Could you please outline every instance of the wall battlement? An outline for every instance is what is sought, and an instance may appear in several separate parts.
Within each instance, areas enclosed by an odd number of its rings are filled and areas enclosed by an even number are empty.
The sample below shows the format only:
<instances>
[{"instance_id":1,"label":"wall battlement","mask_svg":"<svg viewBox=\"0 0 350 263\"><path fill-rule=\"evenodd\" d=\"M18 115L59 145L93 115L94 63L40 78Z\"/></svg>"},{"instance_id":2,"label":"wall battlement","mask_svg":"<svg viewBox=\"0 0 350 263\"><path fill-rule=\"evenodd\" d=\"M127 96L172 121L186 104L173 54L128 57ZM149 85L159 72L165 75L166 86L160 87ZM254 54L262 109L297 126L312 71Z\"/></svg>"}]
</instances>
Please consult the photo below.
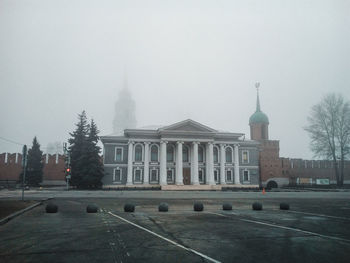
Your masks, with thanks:
<instances>
[{"instance_id":1,"label":"wall battlement","mask_svg":"<svg viewBox=\"0 0 350 263\"><path fill-rule=\"evenodd\" d=\"M44 165L43 172L43 184L65 184L65 156L60 154L43 154L42 161ZM19 176L23 169L22 166L22 153L0 153L0 183L3 184L7 182L15 182L19 180Z\"/></svg>"}]
</instances>

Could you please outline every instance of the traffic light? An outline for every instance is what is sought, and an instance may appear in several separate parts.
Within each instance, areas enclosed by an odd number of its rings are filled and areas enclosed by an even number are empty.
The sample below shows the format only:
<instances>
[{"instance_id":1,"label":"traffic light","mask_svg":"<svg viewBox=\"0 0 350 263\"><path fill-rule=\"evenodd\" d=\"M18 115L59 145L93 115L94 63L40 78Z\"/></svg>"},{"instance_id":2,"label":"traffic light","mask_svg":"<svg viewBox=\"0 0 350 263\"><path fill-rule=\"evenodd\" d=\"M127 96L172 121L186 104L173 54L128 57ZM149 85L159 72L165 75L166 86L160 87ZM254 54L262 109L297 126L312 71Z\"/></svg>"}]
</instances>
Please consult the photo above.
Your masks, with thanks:
<instances>
[{"instance_id":1,"label":"traffic light","mask_svg":"<svg viewBox=\"0 0 350 263\"><path fill-rule=\"evenodd\" d=\"M71 177L71 168L70 167L66 167L65 171L66 173L66 179L70 179Z\"/></svg>"}]
</instances>

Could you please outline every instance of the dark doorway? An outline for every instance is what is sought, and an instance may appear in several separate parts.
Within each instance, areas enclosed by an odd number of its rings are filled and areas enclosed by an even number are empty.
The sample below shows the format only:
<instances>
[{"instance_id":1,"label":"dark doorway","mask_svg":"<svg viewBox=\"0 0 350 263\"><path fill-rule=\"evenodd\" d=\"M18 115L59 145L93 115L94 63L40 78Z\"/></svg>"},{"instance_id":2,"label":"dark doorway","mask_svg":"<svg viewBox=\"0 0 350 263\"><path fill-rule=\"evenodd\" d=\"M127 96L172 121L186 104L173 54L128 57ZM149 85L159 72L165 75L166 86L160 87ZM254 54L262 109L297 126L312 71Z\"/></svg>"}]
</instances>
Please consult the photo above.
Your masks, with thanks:
<instances>
[{"instance_id":1,"label":"dark doorway","mask_svg":"<svg viewBox=\"0 0 350 263\"><path fill-rule=\"evenodd\" d=\"M190 185L191 183L190 168L183 168L183 181L184 185Z\"/></svg>"},{"instance_id":2,"label":"dark doorway","mask_svg":"<svg viewBox=\"0 0 350 263\"><path fill-rule=\"evenodd\" d=\"M267 185L267 189L278 188L278 184L274 181L269 181Z\"/></svg>"}]
</instances>

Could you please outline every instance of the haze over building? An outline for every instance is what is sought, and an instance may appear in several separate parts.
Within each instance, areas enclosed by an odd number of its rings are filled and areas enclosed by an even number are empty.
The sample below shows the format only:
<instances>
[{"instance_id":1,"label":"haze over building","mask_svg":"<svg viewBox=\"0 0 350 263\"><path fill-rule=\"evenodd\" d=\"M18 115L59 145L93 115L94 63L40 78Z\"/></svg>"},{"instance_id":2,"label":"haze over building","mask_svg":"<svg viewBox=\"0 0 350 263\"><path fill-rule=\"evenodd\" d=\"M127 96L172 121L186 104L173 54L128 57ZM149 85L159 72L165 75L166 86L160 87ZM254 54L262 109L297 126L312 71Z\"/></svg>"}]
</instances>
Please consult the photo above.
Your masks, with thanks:
<instances>
[{"instance_id":1,"label":"haze over building","mask_svg":"<svg viewBox=\"0 0 350 263\"><path fill-rule=\"evenodd\" d=\"M128 83L125 75L124 80L123 88L119 93L118 98L115 104L115 110L113 122L113 132L114 134L118 134L123 133L124 130L130 128L135 128L136 126L135 106L135 102L132 97L130 91L128 87Z\"/></svg>"}]
</instances>

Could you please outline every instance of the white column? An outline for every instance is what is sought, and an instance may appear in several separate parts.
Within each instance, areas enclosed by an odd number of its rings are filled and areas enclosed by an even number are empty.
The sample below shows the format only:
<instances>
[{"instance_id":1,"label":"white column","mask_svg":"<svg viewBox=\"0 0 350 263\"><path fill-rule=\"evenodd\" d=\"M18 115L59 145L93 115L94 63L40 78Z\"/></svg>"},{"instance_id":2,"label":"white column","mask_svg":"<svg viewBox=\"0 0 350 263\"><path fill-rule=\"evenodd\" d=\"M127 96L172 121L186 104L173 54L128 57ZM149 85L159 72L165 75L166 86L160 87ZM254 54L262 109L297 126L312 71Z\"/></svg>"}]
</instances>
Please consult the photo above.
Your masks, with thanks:
<instances>
[{"instance_id":1,"label":"white column","mask_svg":"<svg viewBox=\"0 0 350 263\"><path fill-rule=\"evenodd\" d=\"M161 141L160 146L160 185L165 185L167 184L166 175L166 155L167 151L166 148L167 142L165 141Z\"/></svg>"},{"instance_id":2,"label":"white column","mask_svg":"<svg viewBox=\"0 0 350 263\"><path fill-rule=\"evenodd\" d=\"M239 147L238 149L239 145L237 144L235 144L234 147L235 158L234 175L234 180L235 184L240 184L240 180L239 177L240 179L239 170Z\"/></svg>"},{"instance_id":3,"label":"white column","mask_svg":"<svg viewBox=\"0 0 350 263\"><path fill-rule=\"evenodd\" d=\"M190 147L190 165L191 163L190 172L191 184L193 184L193 173L194 175L193 168L193 159L194 161L193 153L194 155L193 148L193 144L191 144Z\"/></svg>"},{"instance_id":4,"label":"white column","mask_svg":"<svg viewBox=\"0 0 350 263\"><path fill-rule=\"evenodd\" d=\"M206 181L205 179L206 184L208 184L209 178L209 146L207 143L205 146L205 175Z\"/></svg>"},{"instance_id":5,"label":"white column","mask_svg":"<svg viewBox=\"0 0 350 263\"><path fill-rule=\"evenodd\" d=\"M183 161L182 150L182 146L183 142L178 141L177 143L176 152L177 156L176 161L176 180L175 178L176 185L183 185Z\"/></svg>"},{"instance_id":6,"label":"white column","mask_svg":"<svg viewBox=\"0 0 350 263\"><path fill-rule=\"evenodd\" d=\"M133 142L129 141L128 146L128 161L127 176L127 180L126 185L131 185L133 184L132 180L133 160Z\"/></svg>"},{"instance_id":7,"label":"white column","mask_svg":"<svg viewBox=\"0 0 350 263\"><path fill-rule=\"evenodd\" d=\"M207 184L211 185L215 185L214 174L214 168L213 151L213 144L212 142L208 142L208 163L207 161L208 171Z\"/></svg>"},{"instance_id":8,"label":"white column","mask_svg":"<svg viewBox=\"0 0 350 263\"><path fill-rule=\"evenodd\" d=\"M143 183L145 184L149 184L149 144L151 143L147 142L144 142L145 145L144 150L145 151L144 156L144 179Z\"/></svg>"},{"instance_id":9,"label":"white column","mask_svg":"<svg viewBox=\"0 0 350 263\"><path fill-rule=\"evenodd\" d=\"M195 185L199 185L198 168L198 142L193 142L193 156L192 163L193 179L192 184Z\"/></svg>"},{"instance_id":10,"label":"white column","mask_svg":"<svg viewBox=\"0 0 350 263\"><path fill-rule=\"evenodd\" d=\"M222 184L226 184L225 175L225 165L226 159L225 150L225 146L224 144L220 144L220 183Z\"/></svg>"}]
</instances>

